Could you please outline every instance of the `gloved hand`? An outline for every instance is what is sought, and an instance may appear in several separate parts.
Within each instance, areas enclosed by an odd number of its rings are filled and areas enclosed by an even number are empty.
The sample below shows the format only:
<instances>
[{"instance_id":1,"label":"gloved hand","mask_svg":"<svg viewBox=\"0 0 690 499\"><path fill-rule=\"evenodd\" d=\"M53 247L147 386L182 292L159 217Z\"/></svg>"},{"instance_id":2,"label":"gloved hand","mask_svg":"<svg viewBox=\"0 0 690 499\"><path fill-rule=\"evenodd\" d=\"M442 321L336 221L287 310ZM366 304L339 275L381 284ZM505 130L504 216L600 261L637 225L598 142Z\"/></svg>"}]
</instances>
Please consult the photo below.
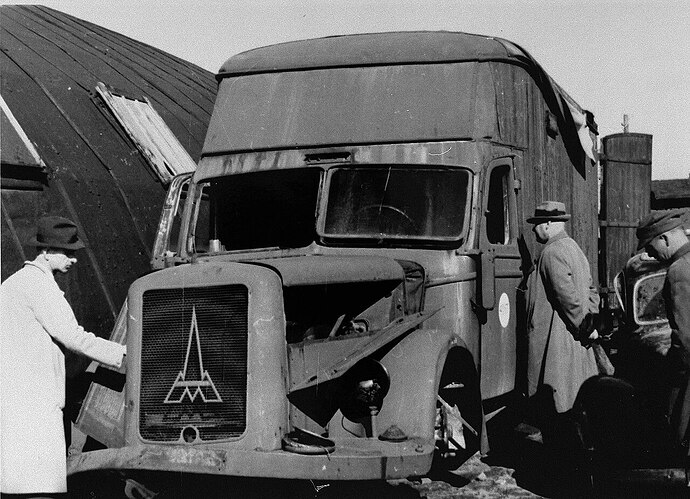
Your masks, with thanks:
<instances>
[{"instance_id":1,"label":"gloved hand","mask_svg":"<svg viewBox=\"0 0 690 499\"><path fill-rule=\"evenodd\" d=\"M584 346L587 348L595 341L599 339L599 334L596 328L598 321L598 314L594 314L588 313L583 320L578 329L578 334L576 339Z\"/></svg>"}]
</instances>

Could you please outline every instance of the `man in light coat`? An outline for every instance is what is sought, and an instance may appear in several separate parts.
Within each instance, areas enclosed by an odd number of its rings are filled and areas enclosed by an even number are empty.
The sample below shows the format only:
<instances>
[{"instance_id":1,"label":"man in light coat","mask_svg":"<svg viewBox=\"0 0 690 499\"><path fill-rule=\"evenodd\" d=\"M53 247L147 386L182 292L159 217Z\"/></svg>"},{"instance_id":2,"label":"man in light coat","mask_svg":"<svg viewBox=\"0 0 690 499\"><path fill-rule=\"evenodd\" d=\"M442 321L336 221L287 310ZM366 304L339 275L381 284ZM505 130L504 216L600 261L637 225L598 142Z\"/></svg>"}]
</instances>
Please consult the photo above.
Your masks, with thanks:
<instances>
[{"instance_id":1,"label":"man in light coat","mask_svg":"<svg viewBox=\"0 0 690 499\"><path fill-rule=\"evenodd\" d=\"M85 247L78 237L76 225L68 219L52 216L39 219L36 237L30 242L40 251L34 260L25 262L24 267L8 278L0 287L0 489L3 494L28 494L33 497L45 497L66 492L66 447L62 412L65 402L65 347L111 367L120 368L127 350L124 346L98 337L79 326L72 310L55 280L54 275L58 272L66 273L78 260L73 256L76 250Z\"/></svg>"},{"instance_id":2,"label":"man in light coat","mask_svg":"<svg viewBox=\"0 0 690 499\"><path fill-rule=\"evenodd\" d=\"M581 333L580 328L588 314L598 314L599 296L593 284L588 260L578 245L566 232L564 226L570 218L562 202L548 201L537 206L533 217L527 220L532 226L538 242L545 245L534 270L528 279L527 300L528 356L528 396L533 397L539 392L553 413L564 413L573 407L578 391L585 380L599 373L594 354L588 343L599 336L596 330ZM548 418L542 431L546 439L548 431Z\"/></svg>"}]
</instances>

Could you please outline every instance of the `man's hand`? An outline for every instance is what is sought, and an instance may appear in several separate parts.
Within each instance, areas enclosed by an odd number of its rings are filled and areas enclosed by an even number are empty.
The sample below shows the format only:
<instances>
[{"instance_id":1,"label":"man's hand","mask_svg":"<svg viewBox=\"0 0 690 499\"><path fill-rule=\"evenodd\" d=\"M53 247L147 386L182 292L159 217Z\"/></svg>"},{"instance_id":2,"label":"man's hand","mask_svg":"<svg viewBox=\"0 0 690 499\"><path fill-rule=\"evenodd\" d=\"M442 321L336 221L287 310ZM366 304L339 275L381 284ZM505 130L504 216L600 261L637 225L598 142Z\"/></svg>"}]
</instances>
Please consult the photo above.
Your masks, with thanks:
<instances>
[{"instance_id":1,"label":"man's hand","mask_svg":"<svg viewBox=\"0 0 690 499\"><path fill-rule=\"evenodd\" d=\"M595 314L587 313L578 329L578 334L576 338L584 347L588 348L594 340L598 339L599 335L596 327L598 316Z\"/></svg>"}]
</instances>

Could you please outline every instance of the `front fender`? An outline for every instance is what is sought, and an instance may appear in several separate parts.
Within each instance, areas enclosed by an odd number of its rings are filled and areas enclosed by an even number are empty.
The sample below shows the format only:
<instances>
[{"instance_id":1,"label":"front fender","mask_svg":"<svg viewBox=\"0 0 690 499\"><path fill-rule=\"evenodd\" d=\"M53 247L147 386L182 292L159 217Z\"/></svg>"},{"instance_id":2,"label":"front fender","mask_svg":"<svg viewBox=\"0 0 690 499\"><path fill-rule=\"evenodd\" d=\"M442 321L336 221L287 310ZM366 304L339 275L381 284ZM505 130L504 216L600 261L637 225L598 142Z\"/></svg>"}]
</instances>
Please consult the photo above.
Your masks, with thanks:
<instances>
[{"instance_id":1,"label":"front fender","mask_svg":"<svg viewBox=\"0 0 690 499\"><path fill-rule=\"evenodd\" d=\"M436 413L436 396L441 375L446 358L451 348L458 347L467 349L463 341L452 333L442 330L415 330L397 344L380 360L388 371L391 378L391 387L378 417L379 430L383 432L393 423L407 434L425 438L433 438Z\"/></svg>"}]
</instances>

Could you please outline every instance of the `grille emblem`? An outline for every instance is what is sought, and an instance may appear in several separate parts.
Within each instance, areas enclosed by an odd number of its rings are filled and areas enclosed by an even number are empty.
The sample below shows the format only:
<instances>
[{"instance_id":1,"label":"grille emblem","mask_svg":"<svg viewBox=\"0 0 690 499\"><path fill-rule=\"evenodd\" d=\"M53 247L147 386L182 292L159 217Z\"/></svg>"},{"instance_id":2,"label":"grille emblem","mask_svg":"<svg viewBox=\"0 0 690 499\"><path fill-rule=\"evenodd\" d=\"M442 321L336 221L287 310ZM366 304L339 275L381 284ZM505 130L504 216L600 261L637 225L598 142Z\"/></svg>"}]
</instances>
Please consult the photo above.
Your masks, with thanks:
<instances>
[{"instance_id":1,"label":"grille emblem","mask_svg":"<svg viewBox=\"0 0 690 499\"><path fill-rule=\"evenodd\" d=\"M200 396L204 403L223 402L208 372L204 370L195 306L192 313L187 349L183 370L179 372L164 401L165 404L181 404L186 396L189 396L190 402L194 402L197 396ZM196 340L196 345L199 367L199 372L198 379L187 380L187 373L193 340ZM178 397L174 398L172 393L179 393ZM207 387L210 390L202 390ZM208 391L213 393L207 394Z\"/></svg>"}]
</instances>

